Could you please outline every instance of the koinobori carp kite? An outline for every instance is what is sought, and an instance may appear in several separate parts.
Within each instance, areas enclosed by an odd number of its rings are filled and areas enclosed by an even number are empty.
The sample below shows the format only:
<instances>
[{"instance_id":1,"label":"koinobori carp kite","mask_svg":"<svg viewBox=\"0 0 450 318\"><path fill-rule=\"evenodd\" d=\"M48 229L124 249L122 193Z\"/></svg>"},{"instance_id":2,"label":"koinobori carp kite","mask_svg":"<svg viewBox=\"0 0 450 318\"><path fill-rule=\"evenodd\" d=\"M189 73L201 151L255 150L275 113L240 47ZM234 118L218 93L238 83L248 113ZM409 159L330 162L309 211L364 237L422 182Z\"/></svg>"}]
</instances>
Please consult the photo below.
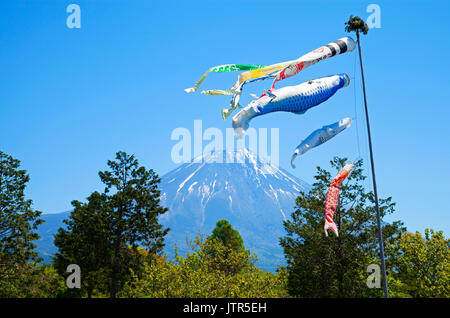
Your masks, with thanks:
<instances>
[{"instance_id":1,"label":"koinobori carp kite","mask_svg":"<svg viewBox=\"0 0 450 318\"><path fill-rule=\"evenodd\" d=\"M341 184L351 173L355 169L355 164L352 162L348 162L338 173L331 183L328 190L326 198L325 209L325 222L324 227L325 235L328 236L327 230L330 229L334 232L337 237L338 235L338 231L337 226L333 220L334 215L337 207L339 196L339 188Z\"/></svg>"},{"instance_id":2,"label":"koinobori carp kite","mask_svg":"<svg viewBox=\"0 0 450 318\"><path fill-rule=\"evenodd\" d=\"M303 114L309 109L320 104L328 99L335 94L338 89L348 86L350 81L348 75L344 74L340 74L308 81L296 86L289 86L281 88L272 92L268 91L266 95L250 103L232 118L232 125L239 138L243 135L249 126L250 120L258 116L273 112L280 111L291 112L295 114Z\"/></svg>"},{"instance_id":3,"label":"koinobori carp kite","mask_svg":"<svg viewBox=\"0 0 450 318\"><path fill-rule=\"evenodd\" d=\"M295 169L294 161L296 157L305 153L311 149L316 147L326 142L344 130L352 125L351 119L347 117L339 121L316 130L313 132L297 146L291 159L291 166Z\"/></svg>"},{"instance_id":4,"label":"koinobori carp kite","mask_svg":"<svg viewBox=\"0 0 450 318\"><path fill-rule=\"evenodd\" d=\"M273 90L275 83L279 81L293 76L299 73L303 69L320 61L327 58L344 53L348 51L353 51L355 47L355 43L352 38L348 37L344 37L317 49L301 57L292 63L281 71L277 73L275 78L272 84L271 90Z\"/></svg>"},{"instance_id":5,"label":"koinobori carp kite","mask_svg":"<svg viewBox=\"0 0 450 318\"><path fill-rule=\"evenodd\" d=\"M268 78L275 78L271 90L273 90L275 83L279 81L297 74L302 70L320 61L349 51L353 51L355 47L355 43L351 37L344 37L319 48L295 60L279 63L263 67L255 67L245 72L240 73L237 82L227 90L210 90L202 91L202 94L209 95L234 95L230 103L230 109L222 109L222 116L225 120L239 105L239 101L244 84L257 81L264 80ZM200 85L211 70L207 71L193 88L186 89L185 92L194 92Z\"/></svg>"}]
</instances>

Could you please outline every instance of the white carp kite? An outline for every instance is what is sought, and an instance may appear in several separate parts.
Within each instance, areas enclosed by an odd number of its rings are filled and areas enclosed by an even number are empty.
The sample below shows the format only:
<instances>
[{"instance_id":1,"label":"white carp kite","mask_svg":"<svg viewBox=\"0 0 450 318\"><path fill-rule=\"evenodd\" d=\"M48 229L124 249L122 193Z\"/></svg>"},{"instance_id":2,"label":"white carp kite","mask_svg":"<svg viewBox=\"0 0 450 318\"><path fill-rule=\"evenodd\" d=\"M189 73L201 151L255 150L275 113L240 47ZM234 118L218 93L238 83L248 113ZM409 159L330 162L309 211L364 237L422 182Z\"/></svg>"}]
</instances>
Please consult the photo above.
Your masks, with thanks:
<instances>
[{"instance_id":1,"label":"white carp kite","mask_svg":"<svg viewBox=\"0 0 450 318\"><path fill-rule=\"evenodd\" d=\"M296 157L305 153L311 149L316 147L326 142L344 130L352 125L351 119L347 117L339 121L316 130L313 132L297 146L291 159L291 166L295 169L294 161Z\"/></svg>"},{"instance_id":2,"label":"white carp kite","mask_svg":"<svg viewBox=\"0 0 450 318\"><path fill-rule=\"evenodd\" d=\"M280 111L291 112L295 114L303 114L309 109L320 104L328 99L336 93L338 89L348 86L350 81L348 75L344 74L340 74L308 81L298 85L285 87L272 91L266 91L266 95L250 103L232 118L232 125L238 137L242 137L249 126L250 120L258 116L273 112Z\"/></svg>"},{"instance_id":3,"label":"white carp kite","mask_svg":"<svg viewBox=\"0 0 450 318\"><path fill-rule=\"evenodd\" d=\"M222 116L225 120L239 105L239 101L242 91L243 86L247 83L264 80L268 78L274 78L271 89L273 91L276 82L288 78L297 74L302 70L320 61L346 52L353 51L355 47L355 43L353 39L349 37L344 37L319 48L306 54L295 60L275 64L263 67L262 65L248 65L253 68L245 72L240 73L237 82L227 90L205 90L200 93L207 95L233 95L229 109L224 108L222 111ZM218 67L214 67L207 71L197 83L191 88L184 90L189 93L196 91L209 73L220 67ZM232 70L240 70L238 67Z\"/></svg>"},{"instance_id":4,"label":"white carp kite","mask_svg":"<svg viewBox=\"0 0 450 318\"><path fill-rule=\"evenodd\" d=\"M338 230L336 225L333 219L337 206L339 197L339 188L341 184L351 173L355 169L355 164L352 162L348 162L338 173L331 183L328 190L326 198L325 209L325 220L324 227L325 235L328 236L327 230L330 229L334 232L337 237L338 235Z\"/></svg>"}]
</instances>

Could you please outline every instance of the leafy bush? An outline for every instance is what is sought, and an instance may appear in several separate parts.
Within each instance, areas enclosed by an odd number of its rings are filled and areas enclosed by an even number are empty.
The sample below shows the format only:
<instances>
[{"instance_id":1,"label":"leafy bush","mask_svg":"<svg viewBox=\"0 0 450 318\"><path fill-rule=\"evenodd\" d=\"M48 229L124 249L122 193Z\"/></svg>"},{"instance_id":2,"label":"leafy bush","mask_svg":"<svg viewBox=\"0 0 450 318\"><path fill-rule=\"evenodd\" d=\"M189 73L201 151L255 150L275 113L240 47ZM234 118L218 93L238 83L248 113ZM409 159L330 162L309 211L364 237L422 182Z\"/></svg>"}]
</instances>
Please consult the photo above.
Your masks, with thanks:
<instances>
[{"instance_id":1,"label":"leafy bush","mask_svg":"<svg viewBox=\"0 0 450 318\"><path fill-rule=\"evenodd\" d=\"M260 270L255 266L256 256L247 251L238 250L226 247L219 240L212 238L204 239L198 235L191 245L193 252L184 256L179 256L177 252L174 261L169 261L164 257L157 257L144 265L144 269L141 275L133 274L133 280L125 285L119 294L120 297L146 297L167 298L176 297L209 298L232 297L257 298L267 297L271 298L288 296L285 290L286 276L283 271L274 274Z\"/></svg>"}]
</instances>

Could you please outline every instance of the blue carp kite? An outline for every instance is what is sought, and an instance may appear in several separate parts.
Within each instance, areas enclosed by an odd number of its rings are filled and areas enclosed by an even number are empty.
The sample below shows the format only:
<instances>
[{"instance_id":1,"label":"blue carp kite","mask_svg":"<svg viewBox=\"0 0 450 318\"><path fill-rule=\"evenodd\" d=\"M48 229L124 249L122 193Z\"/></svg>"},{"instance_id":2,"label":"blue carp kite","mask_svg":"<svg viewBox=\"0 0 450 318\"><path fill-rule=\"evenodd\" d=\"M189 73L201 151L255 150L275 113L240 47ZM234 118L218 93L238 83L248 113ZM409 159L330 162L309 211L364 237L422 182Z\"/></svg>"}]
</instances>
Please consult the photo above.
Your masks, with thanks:
<instances>
[{"instance_id":1,"label":"blue carp kite","mask_svg":"<svg viewBox=\"0 0 450 318\"><path fill-rule=\"evenodd\" d=\"M338 89L348 86L350 81L348 75L344 74L338 74L313 80L294 86L288 86L272 91L266 91L265 95L256 100L254 100L233 117L232 121L232 125L239 138L242 137L249 126L250 120L258 116L277 111L291 112L295 114L303 114L309 109L320 104L328 99L336 93Z\"/></svg>"},{"instance_id":2,"label":"blue carp kite","mask_svg":"<svg viewBox=\"0 0 450 318\"><path fill-rule=\"evenodd\" d=\"M311 149L320 145L326 142L344 130L352 125L351 119L347 117L339 121L316 130L313 132L304 140L297 146L291 159L291 166L295 169L294 161L296 157L305 153Z\"/></svg>"}]
</instances>

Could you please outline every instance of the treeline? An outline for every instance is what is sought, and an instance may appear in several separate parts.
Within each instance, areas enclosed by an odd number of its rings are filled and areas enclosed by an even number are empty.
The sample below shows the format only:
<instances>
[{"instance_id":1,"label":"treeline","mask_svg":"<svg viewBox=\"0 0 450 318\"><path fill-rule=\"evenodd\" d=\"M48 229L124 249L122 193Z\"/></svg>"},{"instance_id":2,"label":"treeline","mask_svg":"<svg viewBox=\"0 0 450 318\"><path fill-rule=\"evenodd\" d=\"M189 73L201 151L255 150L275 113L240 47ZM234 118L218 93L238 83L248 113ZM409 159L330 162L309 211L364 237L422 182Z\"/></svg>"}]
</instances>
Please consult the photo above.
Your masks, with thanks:
<instances>
[{"instance_id":1,"label":"treeline","mask_svg":"<svg viewBox=\"0 0 450 318\"><path fill-rule=\"evenodd\" d=\"M29 177L26 171L20 169L20 161L0 151L0 297L246 297L382 297L381 278L376 269L379 255L373 193L365 191L362 161L357 161L355 171L340 188L340 196L335 218L340 236L325 237L323 227L323 212L327 190L333 176L345 164L346 158L333 158L330 172L318 166L312 190L307 193L299 193L294 211L284 224L287 235L279 239L285 253L287 266L279 268L275 274L263 271L255 265L257 256L246 250L240 234L225 220L219 220L210 236L199 235L190 242L192 252L182 256L175 251L174 259L169 259L163 252L165 237L170 230L159 223L159 217L168 211L160 204L159 177L153 170L140 166L135 157L119 151L114 160L108 161L108 169L98 174L105 187L102 192L93 192L85 202L72 201L73 211L55 236L54 242L58 250L50 265L42 265L32 241L39 239L35 229L43 222L40 218L41 212L33 209L31 200L26 199L24 193ZM425 235L408 233L402 222L383 223L389 292L392 297L450 297L450 241L442 233L427 229ZM393 213L395 206L391 198L379 199L382 217ZM78 265L82 275L76 276L66 270L70 264ZM81 284L75 288L66 282L74 280Z\"/></svg>"}]
</instances>

